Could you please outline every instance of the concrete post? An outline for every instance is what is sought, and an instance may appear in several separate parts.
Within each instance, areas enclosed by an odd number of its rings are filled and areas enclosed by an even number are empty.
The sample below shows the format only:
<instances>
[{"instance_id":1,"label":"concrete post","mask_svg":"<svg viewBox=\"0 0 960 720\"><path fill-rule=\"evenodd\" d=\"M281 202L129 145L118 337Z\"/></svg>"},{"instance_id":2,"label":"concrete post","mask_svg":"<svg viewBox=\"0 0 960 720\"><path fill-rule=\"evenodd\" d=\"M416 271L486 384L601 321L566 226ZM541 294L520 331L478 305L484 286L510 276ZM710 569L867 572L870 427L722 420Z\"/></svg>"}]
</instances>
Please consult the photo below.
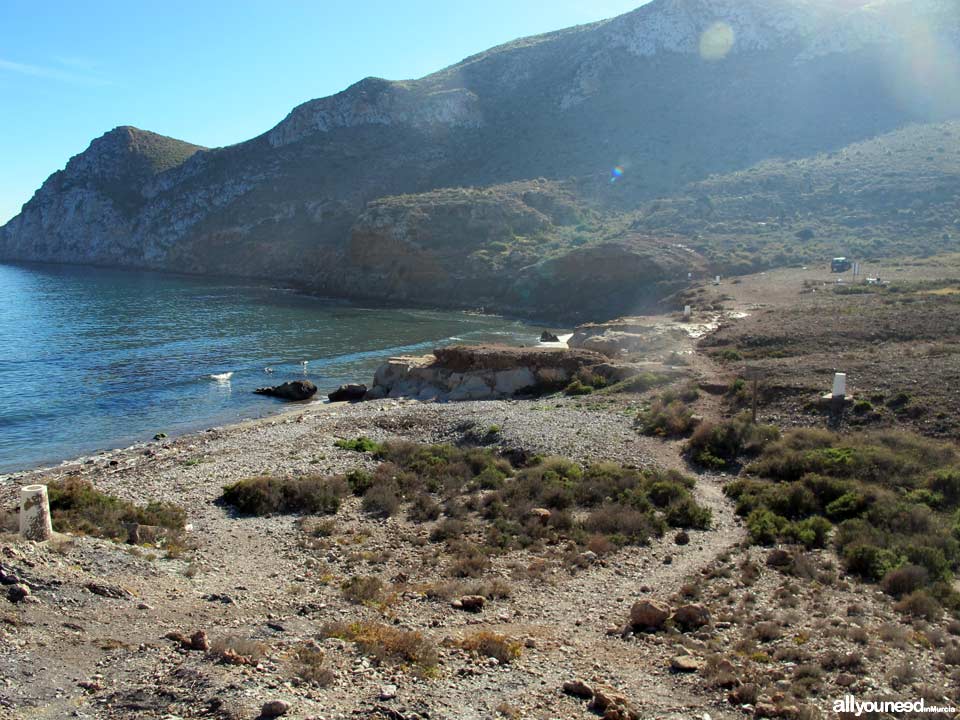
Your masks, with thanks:
<instances>
[{"instance_id":1,"label":"concrete post","mask_svg":"<svg viewBox=\"0 0 960 720\"><path fill-rule=\"evenodd\" d=\"M835 399L844 399L846 395L846 373L835 373L833 382L832 397Z\"/></svg>"},{"instance_id":2,"label":"concrete post","mask_svg":"<svg viewBox=\"0 0 960 720\"><path fill-rule=\"evenodd\" d=\"M29 485L21 488L20 520L20 534L24 539L42 542L50 539L52 535L52 527L47 489L47 485Z\"/></svg>"}]
</instances>

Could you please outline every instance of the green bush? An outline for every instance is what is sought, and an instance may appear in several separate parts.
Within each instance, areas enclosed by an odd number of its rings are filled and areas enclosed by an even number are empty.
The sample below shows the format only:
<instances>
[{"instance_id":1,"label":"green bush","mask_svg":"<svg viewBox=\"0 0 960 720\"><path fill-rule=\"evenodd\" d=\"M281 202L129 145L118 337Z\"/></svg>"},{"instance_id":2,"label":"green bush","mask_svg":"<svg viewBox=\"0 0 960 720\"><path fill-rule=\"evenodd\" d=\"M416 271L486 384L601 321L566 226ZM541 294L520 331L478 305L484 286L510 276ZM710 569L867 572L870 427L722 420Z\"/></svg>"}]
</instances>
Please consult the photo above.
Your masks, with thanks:
<instances>
[{"instance_id":1,"label":"green bush","mask_svg":"<svg viewBox=\"0 0 960 720\"><path fill-rule=\"evenodd\" d=\"M789 542L803 545L809 549L825 547L833 525L825 518L818 516L813 516L800 521L787 524L782 531L782 536Z\"/></svg>"},{"instance_id":2,"label":"green bush","mask_svg":"<svg viewBox=\"0 0 960 720\"><path fill-rule=\"evenodd\" d=\"M353 494L357 496L362 496L374 485L374 477L372 473L361 469L354 469L347 473L346 480Z\"/></svg>"},{"instance_id":3,"label":"green bush","mask_svg":"<svg viewBox=\"0 0 960 720\"><path fill-rule=\"evenodd\" d=\"M594 389L592 386L584 384L581 380L575 379L564 388L564 394L570 396L581 396L593 393Z\"/></svg>"},{"instance_id":4,"label":"green bush","mask_svg":"<svg viewBox=\"0 0 960 720\"><path fill-rule=\"evenodd\" d=\"M662 437L682 437L688 435L697 424L692 410L684 401L677 399L667 402L662 398L654 401L649 409L639 414L638 421L643 434Z\"/></svg>"},{"instance_id":5,"label":"green bush","mask_svg":"<svg viewBox=\"0 0 960 720\"><path fill-rule=\"evenodd\" d=\"M380 445L369 438L363 437L359 437L351 440L337 440L334 444L336 447L347 450L365 453L369 452L373 453L379 451Z\"/></svg>"},{"instance_id":6,"label":"green bush","mask_svg":"<svg viewBox=\"0 0 960 720\"><path fill-rule=\"evenodd\" d=\"M947 508L954 508L960 505L960 468L953 467L932 473L926 482L926 489L942 498L942 504Z\"/></svg>"},{"instance_id":7,"label":"green bush","mask_svg":"<svg viewBox=\"0 0 960 720\"><path fill-rule=\"evenodd\" d=\"M342 478L317 476L286 477L260 476L241 480L224 488L222 500L242 514L257 515L266 515L278 513L334 514L338 511L341 498L347 494L347 484Z\"/></svg>"},{"instance_id":8,"label":"green bush","mask_svg":"<svg viewBox=\"0 0 960 720\"><path fill-rule=\"evenodd\" d=\"M177 531L184 529L186 515L185 510L175 504L156 501L140 506L96 490L90 481L78 478L70 478L49 482L47 486L53 528L58 532L82 534L113 539L126 539L128 534L125 525L132 523L162 527Z\"/></svg>"},{"instance_id":9,"label":"green bush","mask_svg":"<svg viewBox=\"0 0 960 720\"><path fill-rule=\"evenodd\" d=\"M863 543L865 544L853 544L846 547L842 554L847 571L869 581L878 582L901 563L901 558L889 549Z\"/></svg>"},{"instance_id":10,"label":"green bush","mask_svg":"<svg viewBox=\"0 0 960 720\"><path fill-rule=\"evenodd\" d=\"M736 513L746 517L751 540L759 544L786 542L821 548L832 540L847 572L869 582L882 582L886 591L899 597L927 589L951 607L960 607L960 598L950 587L949 580L960 567L960 511L951 511L960 498L957 470L958 453L955 447L903 432L881 432L841 435L821 430L794 430L764 447L758 458L746 468L746 475L725 486L725 493L736 501ZM906 602L904 612L914 612Z\"/></svg>"},{"instance_id":11,"label":"green bush","mask_svg":"<svg viewBox=\"0 0 960 720\"><path fill-rule=\"evenodd\" d=\"M710 528L712 520L712 514L711 510L696 503L691 497L687 496L676 501L669 506L665 514L666 523L672 527L701 529L705 530Z\"/></svg>"},{"instance_id":12,"label":"green bush","mask_svg":"<svg viewBox=\"0 0 960 720\"><path fill-rule=\"evenodd\" d=\"M717 469L729 466L743 455L754 455L761 451L767 444L776 440L780 433L775 427L753 424L748 414L731 420L717 423L713 422L704 422L697 427L687 444L687 451L693 461L703 466Z\"/></svg>"},{"instance_id":13,"label":"green bush","mask_svg":"<svg viewBox=\"0 0 960 720\"><path fill-rule=\"evenodd\" d=\"M751 541L756 544L771 545L776 541L787 524L787 520L767 509L757 508L747 516L746 523Z\"/></svg>"}]
</instances>

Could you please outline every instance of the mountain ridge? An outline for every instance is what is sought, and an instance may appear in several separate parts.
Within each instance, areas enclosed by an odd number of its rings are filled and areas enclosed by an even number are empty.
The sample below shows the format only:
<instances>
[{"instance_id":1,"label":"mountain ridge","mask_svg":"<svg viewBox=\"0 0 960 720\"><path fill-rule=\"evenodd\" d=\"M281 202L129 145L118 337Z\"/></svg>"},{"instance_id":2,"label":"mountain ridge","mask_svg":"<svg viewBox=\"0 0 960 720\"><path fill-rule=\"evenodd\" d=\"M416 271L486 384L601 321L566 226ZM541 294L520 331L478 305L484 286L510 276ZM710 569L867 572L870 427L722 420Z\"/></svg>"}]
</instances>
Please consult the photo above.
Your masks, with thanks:
<instances>
[{"instance_id":1,"label":"mountain ridge","mask_svg":"<svg viewBox=\"0 0 960 720\"><path fill-rule=\"evenodd\" d=\"M0 229L0 258L102 264L258 277L295 283L329 295L464 306L508 307L527 313L578 314L584 297L563 297L543 281L560 257L594 246L607 248L611 262L635 252L649 262L648 241L668 248L677 239L690 240L688 223L636 222L638 209L657 198L681 198L692 184L747 169L775 158L788 162L832 152L907 126L960 118L959 9L941 0L836 4L825 0L779 0L772 2L717 0L657 0L618 17L506 43L416 80L366 78L333 95L301 103L270 130L246 142L212 150L120 126L115 139L135 136L168 159L114 149L100 138L47 181L16 218ZM644 296L601 274L589 286L604 299L587 303L598 314L626 311ZM703 258L686 267L671 255L636 282L678 285ZM913 39L927 16L925 40L942 49L918 83L911 64L921 51ZM467 260L422 244L424 227L460 238ZM387 261L405 254L432 272L390 271ZM525 203L544 201L574 208L561 219ZM475 208L482 222L470 222L470 198L487 198ZM382 232L386 216L410 233ZM538 212L542 218L530 236L524 223ZM703 249L710 261L729 268L711 247ZM478 288L473 298L456 289ZM460 227L442 217L463 219Z\"/></svg>"}]
</instances>

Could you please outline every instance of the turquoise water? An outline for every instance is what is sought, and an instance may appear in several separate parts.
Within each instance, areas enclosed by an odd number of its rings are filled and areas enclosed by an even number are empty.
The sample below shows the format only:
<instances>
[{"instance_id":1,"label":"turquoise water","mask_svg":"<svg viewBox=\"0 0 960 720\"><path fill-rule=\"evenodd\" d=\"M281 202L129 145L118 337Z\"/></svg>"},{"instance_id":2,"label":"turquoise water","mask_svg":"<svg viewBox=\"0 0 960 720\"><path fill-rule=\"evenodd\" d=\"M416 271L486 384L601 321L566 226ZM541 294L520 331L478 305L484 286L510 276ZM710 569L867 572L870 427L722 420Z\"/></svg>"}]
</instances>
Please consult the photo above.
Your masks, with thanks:
<instances>
[{"instance_id":1,"label":"turquoise water","mask_svg":"<svg viewBox=\"0 0 960 720\"><path fill-rule=\"evenodd\" d=\"M150 439L157 433L176 434L272 413L282 406L277 400L251 394L255 387L305 377L300 361L309 360L306 375L324 393L347 381L369 382L377 364L390 355L428 352L433 346L460 340L532 344L539 332L521 322L497 317L427 310L367 308L311 297L280 289L224 281L145 273L59 266L0 265L0 472L9 472ZM232 372L230 381L216 381L209 375Z\"/></svg>"}]
</instances>

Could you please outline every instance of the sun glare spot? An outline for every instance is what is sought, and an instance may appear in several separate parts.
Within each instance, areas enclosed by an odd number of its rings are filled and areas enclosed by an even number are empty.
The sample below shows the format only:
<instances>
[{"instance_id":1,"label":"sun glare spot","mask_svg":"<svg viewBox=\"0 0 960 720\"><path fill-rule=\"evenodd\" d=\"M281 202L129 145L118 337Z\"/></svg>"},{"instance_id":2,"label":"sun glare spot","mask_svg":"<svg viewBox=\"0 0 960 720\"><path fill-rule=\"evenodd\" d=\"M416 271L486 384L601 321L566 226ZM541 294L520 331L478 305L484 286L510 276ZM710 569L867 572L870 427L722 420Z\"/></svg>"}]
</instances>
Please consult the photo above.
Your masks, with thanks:
<instances>
[{"instance_id":1,"label":"sun glare spot","mask_svg":"<svg viewBox=\"0 0 960 720\"><path fill-rule=\"evenodd\" d=\"M610 183L614 183L624 175L624 168L621 166L614 166L611 171Z\"/></svg>"},{"instance_id":2,"label":"sun glare spot","mask_svg":"<svg viewBox=\"0 0 960 720\"><path fill-rule=\"evenodd\" d=\"M735 33L731 26L723 22L717 22L712 25L701 35L699 48L701 57L709 61L717 61L725 58L732 48L735 41Z\"/></svg>"}]
</instances>

